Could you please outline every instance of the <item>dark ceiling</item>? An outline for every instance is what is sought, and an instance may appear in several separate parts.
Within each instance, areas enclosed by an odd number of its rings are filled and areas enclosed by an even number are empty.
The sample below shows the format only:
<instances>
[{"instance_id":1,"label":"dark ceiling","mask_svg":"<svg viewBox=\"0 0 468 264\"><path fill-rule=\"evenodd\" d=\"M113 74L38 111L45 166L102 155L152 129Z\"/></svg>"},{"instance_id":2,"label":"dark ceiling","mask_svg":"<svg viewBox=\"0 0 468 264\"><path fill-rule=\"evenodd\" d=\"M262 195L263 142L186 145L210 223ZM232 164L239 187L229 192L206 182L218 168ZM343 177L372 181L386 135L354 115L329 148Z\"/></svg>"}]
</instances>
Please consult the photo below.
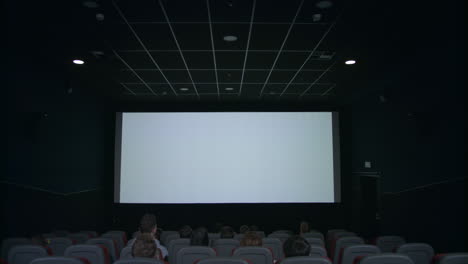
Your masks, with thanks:
<instances>
[{"instance_id":1,"label":"dark ceiling","mask_svg":"<svg viewBox=\"0 0 468 264\"><path fill-rule=\"evenodd\" d=\"M37 2L7 1L9 60L8 78L10 102L17 106L66 102L71 97L103 103L148 102L203 102L207 101L317 103L343 104L369 97L382 101L389 100L404 104L414 104L414 98L422 97L428 100L440 100L440 84L461 84L460 67L462 63L458 55L463 54L462 2L438 4L396 3L389 1L358 1L330 0L331 7L320 8L321 1L297 0L278 1L262 0L130 0L96 1L57 1ZM75 65L70 62L77 58L85 60L85 65ZM348 59L357 59L357 64L350 66L343 64ZM238 40L230 42L223 39L227 36L235 36ZM430 64L434 60L444 65L435 67Z\"/></svg>"}]
</instances>

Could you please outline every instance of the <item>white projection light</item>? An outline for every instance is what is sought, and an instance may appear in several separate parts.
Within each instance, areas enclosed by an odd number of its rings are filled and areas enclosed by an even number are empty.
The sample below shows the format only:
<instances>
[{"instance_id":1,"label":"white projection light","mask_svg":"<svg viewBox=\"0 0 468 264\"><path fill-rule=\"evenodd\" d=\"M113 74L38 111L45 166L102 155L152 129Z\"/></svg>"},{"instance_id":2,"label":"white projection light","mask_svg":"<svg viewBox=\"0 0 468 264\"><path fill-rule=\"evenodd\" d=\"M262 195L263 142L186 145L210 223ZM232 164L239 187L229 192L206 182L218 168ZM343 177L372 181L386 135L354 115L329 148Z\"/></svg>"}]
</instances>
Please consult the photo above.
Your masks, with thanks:
<instances>
[{"instance_id":1,"label":"white projection light","mask_svg":"<svg viewBox=\"0 0 468 264\"><path fill-rule=\"evenodd\" d=\"M84 63L84 61L82 60L77 59L73 60L73 63L79 65L85 64Z\"/></svg>"},{"instance_id":2,"label":"white projection light","mask_svg":"<svg viewBox=\"0 0 468 264\"><path fill-rule=\"evenodd\" d=\"M344 63L347 65L352 65L356 63L356 61L354 60L348 60Z\"/></svg>"},{"instance_id":3,"label":"white projection light","mask_svg":"<svg viewBox=\"0 0 468 264\"><path fill-rule=\"evenodd\" d=\"M238 37L237 39L237 36L229 35L228 36L224 36L224 41L228 42L232 42L237 41Z\"/></svg>"}]
</instances>

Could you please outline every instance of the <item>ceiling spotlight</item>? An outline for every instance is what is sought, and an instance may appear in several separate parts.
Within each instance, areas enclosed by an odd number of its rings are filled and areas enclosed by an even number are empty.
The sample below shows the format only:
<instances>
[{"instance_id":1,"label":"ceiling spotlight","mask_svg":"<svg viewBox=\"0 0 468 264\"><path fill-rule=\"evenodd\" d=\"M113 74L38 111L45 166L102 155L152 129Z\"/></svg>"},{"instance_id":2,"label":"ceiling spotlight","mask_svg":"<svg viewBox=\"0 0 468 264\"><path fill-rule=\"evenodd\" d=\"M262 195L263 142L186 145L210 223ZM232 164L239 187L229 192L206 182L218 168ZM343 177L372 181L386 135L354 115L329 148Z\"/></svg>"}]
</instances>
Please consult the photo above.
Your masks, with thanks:
<instances>
[{"instance_id":1,"label":"ceiling spotlight","mask_svg":"<svg viewBox=\"0 0 468 264\"><path fill-rule=\"evenodd\" d=\"M184 88L180 88L180 91L188 91L189 89L190 88L182 87Z\"/></svg>"},{"instance_id":2,"label":"ceiling spotlight","mask_svg":"<svg viewBox=\"0 0 468 264\"><path fill-rule=\"evenodd\" d=\"M356 63L356 61L354 60L348 60L344 63L347 65L352 65Z\"/></svg>"},{"instance_id":3,"label":"ceiling spotlight","mask_svg":"<svg viewBox=\"0 0 468 264\"><path fill-rule=\"evenodd\" d=\"M227 36L225 36L223 37L224 41L231 42L237 41L238 37L237 39L237 36L229 35Z\"/></svg>"},{"instance_id":4,"label":"ceiling spotlight","mask_svg":"<svg viewBox=\"0 0 468 264\"><path fill-rule=\"evenodd\" d=\"M326 9L332 7L333 3L331 1L327 0L322 0L324 1L320 1L316 3L316 7L322 9Z\"/></svg>"},{"instance_id":5,"label":"ceiling spotlight","mask_svg":"<svg viewBox=\"0 0 468 264\"><path fill-rule=\"evenodd\" d=\"M231 87L228 87L224 89L227 91L232 91L235 89Z\"/></svg>"},{"instance_id":6,"label":"ceiling spotlight","mask_svg":"<svg viewBox=\"0 0 468 264\"><path fill-rule=\"evenodd\" d=\"M92 9L99 7L99 4L97 2L93 1L85 1L81 4L84 4L82 5L88 8L94 8Z\"/></svg>"},{"instance_id":7,"label":"ceiling spotlight","mask_svg":"<svg viewBox=\"0 0 468 264\"><path fill-rule=\"evenodd\" d=\"M73 63L76 64L80 65L84 64L84 61L82 60L77 59L73 60Z\"/></svg>"}]
</instances>

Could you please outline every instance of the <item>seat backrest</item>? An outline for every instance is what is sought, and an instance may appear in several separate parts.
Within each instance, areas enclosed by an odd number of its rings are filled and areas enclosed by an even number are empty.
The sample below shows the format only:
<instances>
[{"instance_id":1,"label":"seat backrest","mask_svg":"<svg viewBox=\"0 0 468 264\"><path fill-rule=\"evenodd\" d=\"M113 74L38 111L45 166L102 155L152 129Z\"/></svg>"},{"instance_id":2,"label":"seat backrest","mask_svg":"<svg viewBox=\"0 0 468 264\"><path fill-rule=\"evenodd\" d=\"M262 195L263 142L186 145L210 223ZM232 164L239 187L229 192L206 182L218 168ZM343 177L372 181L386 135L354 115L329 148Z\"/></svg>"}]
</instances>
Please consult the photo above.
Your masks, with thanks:
<instances>
[{"instance_id":1,"label":"seat backrest","mask_svg":"<svg viewBox=\"0 0 468 264\"><path fill-rule=\"evenodd\" d=\"M249 264L247 261L241 258L235 257L209 257L211 258L206 258L199 261L197 264Z\"/></svg>"},{"instance_id":2,"label":"seat backrest","mask_svg":"<svg viewBox=\"0 0 468 264\"><path fill-rule=\"evenodd\" d=\"M326 239L327 241L331 239L334 235L335 233L340 232L346 232L346 230L344 229L331 229L327 231L326 235Z\"/></svg>"},{"instance_id":3,"label":"seat backrest","mask_svg":"<svg viewBox=\"0 0 468 264\"><path fill-rule=\"evenodd\" d=\"M72 239L63 237L58 237L56 238L51 238L48 246L52 251L54 256L64 256L65 251L69 246L73 245Z\"/></svg>"},{"instance_id":4,"label":"seat backrest","mask_svg":"<svg viewBox=\"0 0 468 264\"><path fill-rule=\"evenodd\" d=\"M327 258L321 257L303 256L300 256L296 257L291 257L283 259L280 263L281 264L331 264L331 261Z\"/></svg>"},{"instance_id":5,"label":"seat backrest","mask_svg":"<svg viewBox=\"0 0 468 264\"><path fill-rule=\"evenodd\" d=\"M77 258L69 257L53 256L49 256L51 257L44 257L35 259L29 264L85 264L83 261Z\"/></svg>"},{"instance_id":6,"label":"seat backrest","mask_svg":"<svg viewBox=\"0 0 468 264\"><path fill-rule=\"evenodd\" d=\"M333 233L328 237L327 238L326 245L329 250L333 255L334 253L334 249L336 245L336 241L340 238L343 237L356 236L356 234L352 232L346 231L338 231Z\"/></svg>"},{"instance_id":7,"label":"seat backrest","mask_svg":"<svg viewBox=\"0 0 468 264\"><path fill-rule=\"evenodd\" d=\"M128 241L125 247L132 246L136 239L137 238L133 238L129 240Z\"/></svg>"},{"instance_id":8,"label":"seat backrest","mask_svg":"<svg viewBox=\"0 0 468 264\"><path fill-rule=\"evenodd\" d=\"M271 249L273 256L273 257L275 260L279 260L284 258L284 253L281 241L277 238L263 238L262 241L263 247Z\"/></svg>"},{"instance_id":9,"label":"seat backrest","mask_svg":"<svg viewBox=\"0 0 468 264\"><path fill-rule=\"evenodd\" d=\"M98 235L96 231L87 230L83 230L78 232L81 233L88 234L89 238L94 238L98 236Z\"/></svg>"},{"instance_id":10,"label":"seat backrest","mask_svg":"<svg viewBox=\"0 0 468 264\"><path fill-rule=\"evenodd\" d=\"M266 238L264 237L266 236L264 231L253 231L262 238Z\"/></svg>"},{"instance_id":11,"label":"seat backrest","mask_svg":"<svg viewBox=\"0 0 468 264\"><path fill-rule=\"evenodd\" d=\"M8 254L8 264L28 264L33 260L37 258L46 257L48 256L46 249L44 247L35 245L19 245L12 248L11 248Z\"/></svg>"},{"instance_id":12,"label":"seat backrest","mask_svg":"<svg viewBox=\"0 0 468 264\"><path fill-rule=\"evenodd\" d=\"M339 264L339 257L342 249L348 246L364 244L364 240L362 238L354 236L350 236L348 237L342 237L338 239L337 240L332 254L333 258L333 264Z\"/></svg>"},{"instance_id":13,"label":"seat backrest","mask_svg":"<svg viewBox=\"0 0 468 264\"><path fill-rule=\"evenodd\" d=\"M233 238L239 241L241 241L245 236L245 234L235 234Z\"/></svg>"},{"instance_id":14,"label":"seat backrest","mask_svg":"<svg viewBox=\"0 0 468 264\"><path fill-rule=\"evenodd\" d=\"M145 258L140 257L136 258L131 258L121 259L113 263L114 264L164 264L164 261L155 259L153 258Z\"/></svg>"},{"instance_id":15,"label":"seat backrest","mask_svg":"<svg viewBox=\"0 0 468 264\"><path fill-rule=\"evenodd\" d=\"M468 253L452 253L448 254L445 254L440 257L435 263L436 264L464 264L468 263Z\"/></svg>"},{"instance_id":16,"label":"seat backrest","mask_svg":"<svg viewBox=\"0 0 468 264\"><path fill-rule=\"evenodd\" d=\"M130 246L126 246L128 247L124 247L121 251L120 255L120 259L124 259L133 258L132 253L132 247Z\"/></svg>"},{"instance_id":17,"label":"seat backrest","mask_svg":"<svg viewBox=\"0 0 468 264\"><path fill-rule=\"evenodd\" d=\"M170 234L166 236L166 240L164 241L164 245L168 246L170 243L170 241L177 239L181 238L180 237L180 234L178 233L172 233L174 234Z\"/></svg>"},{"instance_id":18,"label":"seat backrest","mask_svg":"<svg viewBox=\"0 0 468 264\"><path fill-rule=\"evenodd\" d=\"M190 239L175 239L170 242L168 246L169 257L168 257L170 264L175 264L177 263L176 258L177 260L177 254L179 250L186 247L190 247Z\"/></svg>"},{"instance_id":19,"label":"seat backrest","mask_svg":"<svg viewBox=\"0 0 468 264\"><path fill-rule=\"evenodd\" d=\"M356 258L371 255L380 254L381 252L379 248L377 246L373 245L352 245L344 248L343 252L341 256L341 260L338 264L353 264Z\"/></svg>"},{"instance_id":20,"label":"seat backrest","mask_svg":"<svg viewBox=\"0 0 468 264\"><path fill-rule=\"evenodd\" d=\"M316 231L313 231L309 232L302 234L302 237L307 238L317 238L322 240L323 242L324 240L324 235L321 233Z\"/></svg>"},{"instance_id":21,"label":"seat backrest","mask_svg":"<svg viewBox=\"0 0 468 264\"><path fill-rule=\"evenodd\" d=\"M266 236L269 238L278 238L283 244L291 235L289 233L273 233Z\"/></svg>"},{"instance_id":22,"label":"seat backrest","mask_svg":"<svg viewBox=\"0 0 468 264\"><path fill-rule=\"evenodd\" d=\"M167 246L167 244L164 244L166 240L166 237L171 234L179 234L179 232L177 231L162 231L160 236L160 240L163 244Z\"/></svg>"},{"instance_id":23,"label":"seat backrest","mask_svg":"<svg viewBox=\"0 0 468 264\"><path fill-rule=\"evenodd\" d=\"M309 256L314 257L327 257L328 255L326 250L323 246L311 245L310 253Z\"/></svg>"},{"instance_id":24,"label":"seat backrest","mask_svg":"<svg viewBox=\"0 0 468 264\"><path fill-rule=\"evenodd\" d=\"M72 233L67 236L67 237L76 242L74 243L77 244L82 244L86 242L89 238L89 235L85 233Z\"/></svg>"},{"instance_id":25,"label":"seat backrest","mask_svg":"<svg viewBox=\"0 0 468 264\"><path fill-rule=\"evenodd\" d=\"M206 259L204 258L212 257L216 256L216 252L212 248L208 247L198 246L189 246L191 247L186 247L181 249L177 252L176 263L177 264L192 264L197 260Z\"/></svg>"},{"instance_id":26,"label":"seat backrest","mask_svg":"<svg viewBox=\"0 0 468 264\"><path fill-rule=\"evenodd\" d=\"M114 240L109 238L104 238L100 237L102 238L97 238L89 239L86 243L86 244L91 245L100 245L104 246L107 250L111 258L111 262L112 262L118 259L118 256L116 246Z\"/></svg>"},{"instance_id":27,"label":"seat backrest","mask_svg":"<svg viewBox=\"0 0 468 264\"><path fill-rule=\"evenodd\" d=\"M383 254L366 256L359 261L359 264L383 264L381 263L388 264L414 264L414 263L408 256L400 254L389 253L385 253Z\"/></svg>"},{"instance_id":28,"label":"seat backrest","mask_svg":"<svg viewBox=\"0 0 468 264\"><path fill-rule=\"evenodd\" d=\"M281 233L291 235L293 232L289 230L276 230L271 233L272 234L276 234Z\"/></svg>"},{"instance_id":29,"label":"seat backrest","mask_svg":"<svg viewBox=\"0 0 468 264\"><path fill-rule=\"evenodd\" d=\"M408 256L412 259L415 264L429 264L431 261L434 255L434 250L429 244L421 243L407 243L397 248L396 253L403 254Z\"/></svg>"},{"instance_id":30,"label":"seat backrest","mask_svg":"<svg viewBox=\"0 0 468 264\"><path fill-rule=\"evenodd\" d=\"M325 244L323 240L319 238L310 237L306 237L305 240L311 245L313 245L325 247Z\"/></svg>"},{"instance_id":31,"label":"seat backrest","mask_svg":"<svg viewBox=\"0 0 468 264\"><path fill-rule=\"evenodd\" d=\"M212 245L215 240L220 239L220 233L208 233L209 243L210 247Z\"/></svg>"},{"instance_id":32,"label":"seat backrest","mask_svg":"<svg viewBox=\"0 0 468 264\"><path fill-rule=\"evenodd\" d=\"M125 231L117 230L113 230L105 232L108 234L119 234L121 237L123 241L122 241L124 245L126 243L128 239L127 240L127 235Z\"/></svg>"},{"instance_id":33,"label":"seat backrest","mask_svg":"<svg viewBox=\"0 0 468 264\"><path fill-rule=\"evenodd\" d=\"M83 244L79 245L73 245L67 248L64 253L65 257L83 258L87 260L92 264L110 264L110 258L108 254L107 249L101 245L86 245Z\"/></svg>"},{"instance_id":34,"label":"seat backrest","mask_svg":"<svg viewBox=\"0 0 468 264\"><path fill-rule=\"evenodd\" d=\"M26 238L21 238L18 237L14 238L9 238L5 239L2 241L1 254L1 258L6 261L8 258L8 254L11 248L15 247L13 246L24 245L29 245L33 244L31 240Z\"/></svg>"},{"instance_id":35,"label":"seat backrest","mask_svg":"<svg viewBox=\"0 0 468 264\"><path fill-rule=\"evenodd\" d=\"M104 238L108 238L113 240L116 242L117 250L120 252L122 248L126 246L125 245L124 239L121 234L115 233L105 233L100 237Z\"/></svg>"},{"instance_id":36,"label":"seat backrest","mask_svg":"<svg viewBox=\"0 0 468 264\"><path fill-rule=\"evenodd\" d=\"M376 246L379 247L382 253L390 253L394 252L394 250L400 246L406 243L405 239L403 237L399 236L378 236L376 240Z\"/></svg>"},{"instance_id":37,"label":"seat backrest","mask_svg":"<svg viewBox=\"0 0 468 264\"><path fill-rule=\"evenodd\" d=\"M233 256L235 257L239 257L247 260L249 263L254 264L272 264L273 262L273 257L271 252L269 249L262 247L240 247L235 250L234 249Z\"/></svg>"},{"instance_id":38,"label":"seat backrest","mask_svg":"<svg viewBox=\"0 0 468 264\"><path fill-rule=\"evenodd\" d=\"M233 239L218 239L213 242L212 248L216 249L217 255L217 256L224 257L228 257L232 256L232 253L234 249L240 246L240 244L239 240Z\"/></svg>"}]
</instances>

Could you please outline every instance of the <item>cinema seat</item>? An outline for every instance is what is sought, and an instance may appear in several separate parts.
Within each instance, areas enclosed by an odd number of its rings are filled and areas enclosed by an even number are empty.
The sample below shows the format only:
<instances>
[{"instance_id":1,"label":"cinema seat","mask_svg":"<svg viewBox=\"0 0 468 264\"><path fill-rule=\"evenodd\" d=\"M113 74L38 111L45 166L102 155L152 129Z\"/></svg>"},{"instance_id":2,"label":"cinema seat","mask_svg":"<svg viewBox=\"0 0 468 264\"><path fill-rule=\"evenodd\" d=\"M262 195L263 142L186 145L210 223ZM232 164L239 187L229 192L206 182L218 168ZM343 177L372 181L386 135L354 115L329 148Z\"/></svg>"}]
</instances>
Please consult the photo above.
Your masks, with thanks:
<instances>
[{"instance_id":1,"label":"cinema seat","mask_svg":"<svg viewBox=\"0 0 468 264\"><path fill-rule=\"evenodd\" d=\"M441 254L434 257L434 264L467 264L468 262L468 253L450 253L448 254Z\"/></svg>"},{"instance_id":2,"label":"cinema seat","mask_svg":"<svg viewBox=\"0 0 468 264\"><path fill-rule=\"evenodd\" d=\"M33 260L37 258L46 257L48 256L47 250L44 247L35 245L19 245L12 248L11 248L8 254L8 264L28 264Z\"/></svg>"},{"instance_id":3,"label":"cinema seat","mask_svg":"<svg viewBox=\"0 0 468 264\"><path fill-rule=\"evenodd\" d=\"M234 239L238 240L238 241L242 240L245 236L245 234L235 234L234 237Z\"/></svg>"},{"instance_id":4,"label":"cinema seat","mask_svg":"<svg viewBox=\"0 0 468 264\"><path fill-rule=\"evenodd\" d=\"M324 241L324 237L322 233L316 232L308 232L301 235L301 236L305 238L317 238L322 240L323 241Z\"/></svg>"},{"instance_id":5,"label":"cinema seat","mask_svg":"<svg viewBox=\"0 0 468 264\"><path fill-rule=\"evenodd\" d=\"M220 239L220 233L208 233L209 243L210 247L214 241L215 240Z\"/></svg>"},{"instance_id":6,"label":"cinema seat","mask_svg":"<svg viewBox=\"0 0 468 264\"><path fill-rule=\"evenodd\" d=\"M107 250L110 256L112 262L118 259L118 255L117 251L116 246L114 240L107 238L92 238L94 239L89 239L86 243L86 244L91 245L99 245L104 246Z\"/></svg>"},{"instance_id":7,"label":"cinema seat","mask_svg":"<svg viewBox=\"0 0 468 264\"><path fill-rule=\"evenodd\" d=\"M171 234L177 234L180 232L176 231L162 231L160 237L160 239L161 243L162 243L167 246L169 244L165 244L166 240L166 237Z\"/></svg>"},{"instance_id":8,"label":"cinema seat","mask_svg":"<svg viewBox=\"0 0 468 264\"><path fill-rule=\"evenodd\" d=\"M190 239L176 239L171 241L167 249L168 249L169 255L168 259L170 264L175 264L177 263L176 258L177 260L177 254L179 250L186 247L190 247Z\"/></svg>"},{"instance_id":9,"label":"cinema seat","mask_svg":"<svg viewBox=\"0 0 468 264\"><path fill-rule=\"evenodd\" d=\"M211 258L206 258L199 261L195 264L250 264L245 260L240 258L234 257L209 257Z\"/></svg>"},{"instance_id":10,"label":"cinema seat","mask_svg":"<svg viewBox=\"0 0 468 264\"><path fill-rule=\"evenodd\" d=\"M434 255L434 250L429 244L421 243L407 243L397 248L396 253L403 254L408 256L412 259L415 264L430 264L431 261Z\"/></svg>"},{"instance_id":11,"label":"cinema seat","mask_svg":"<svg viewBox=\"0 0 468 264\"><path fill-rule=\"evenodd\" d=\"M81 233L88 234L89 238L94 238L98 237L98 233L96 231L84 230L83 231L79 231L79 233Z\"/></svg>"},{"instance_id":12,"label":"cinema seat","mask_svg":"<svg viewBox=\"0 0 468 264\"><path fill-rule=\"evenodd\" d=\"M395 249L402 245L406 243L405 239L403 237L399 236L380 236L376 238L375 243L377 247L379 247L382 253L389 253L394 252Z\"/></svg>"},{"instance_id":13,"label":"cinema seat","mask_svg":"<svg viewBox=\"0 0 468 264\"><path fill-rule=\"evenodd\" d=\"M179 250L176 255L176 264L192 264L197 260L206 259L204 258L212 257L216 256L216 252L212 248L208 247L198 246L189 246L191 247L186 247Z\"/></svg>"},{"instance_id":14,"label":"cinema seat","mask_svg":"<svg viewBox=\"0 0 468 264\"><path fill-rule=\"evenodd\" d=\"M124 259L133 258L132 253L132 247L130 246L126 246L128 247L125 247L121 250L120 255L120 259Z\"/></svg>"},{"instance_id":15,"label":"cinema seat","mask_svg":"<svg viewBox=\"0 0 468 264\"><path fill-rule=\"evenodd\" d=\"M310 237L306 237L305 239L310 245L321 246L321 247L325 247L325 244L323 240L319 238Z\"/></svg>"},{"instance_id":16,"label":"cinema seat","mask_svg":"<svg viewBox=\"0 0 468 264\"><path fill-rule=\"evenodd\" d=\"M113 263L114 264L164 264L164 261L151 258L145 258L137 257L139 258L121 259Z\"/></svg>"},{"instance_id":17,"label":"cinema seat","mask_svg":"<svg viewBox=\"0 0 468 264\"><path fill-rule=\"evenodd\" d=\"M51 256L49 257L43 257L35 259L30 262L30 264L91 264L89 263L85 263L87 262L78 258L66 257L55 256Z\"/></svg>"},{"instance_id":18,"label":"cinema seat","mask_svg":"<svg viewBox=\"0 0 468 264\"><path fill-rule=\"evenodd\" d=\"M262 238L265 238L265 232L263 231L253 231Z\"/></svg>"},{"instance_id":19,"label":"cinema seat","mask_svg":"<svg viewBox=\"0 0 468 264\"><path fill-rule=\"evenodd\" d=\"M377 246L373 245L352 245L346 247L342 249L342 254L340 254L340 257L339 264L353 264L356 258L361 257L372 255L380 254L381 252L379 248Z\"/></svg>"},{"instance_id":20,"label":"cinema seat","mask_svg":"<svg viewBox=\"0 0 468 264\"><path fill-rule=\"evenodd\" d=\"M273 233L269 235L266 237L271 238L276 238L280 240L282 244L291 236L289 233Z\"/></svg>"},{"instance_id":21,"label":"cinema seat","mask_svg":"<svg viewBox=\"0 0 468 264\"><path fill-rule=\"evenodd\" d=\"M332 255L333 257L333 264L339 264L339 259L340 253L342 249L348 246L364 244L364 240L362 238L355 236L351 236L347 237L342 237L336 240L336 241Z\"/></svg>"},{"instance_id":22,"label":"cinema seat","mask_svg":"<svg viewBox=\"0 0 468 264\"><path fill-rule=\"evenodd\" d=\"M343 229L331 229L327 231L326 236L327 242L335 233L340 232L347 232L347 230Z\"/></svg>"},{"instance_id":23,"label":"cinema seat","mask_svg":"<svg viewBox=\"0 0 468 264\"><path fill-rule=\"evenodd\" d=\"M106 234L119 234L121 237L123 241L123 244L127 243L127 235L125 231L117 230L110 230L112 231L107 231Z\"/></svg>"},{"instance_id":24,"label":"cinema seat","mask_svg":"<svg viewBox=\"0 0 468 264\"><path fill-rule=\"evenodd\" d=\"M15 246L24 245L31 245L32 243L31 239L23 238L15 237L17 238L9 238L5 239L2 241L1 254L1 258L6 261L7 261L8 257L8 254L10 250L11 249Z\"/></svg>"},{"instance_id":25,"label":"cinema seat","mask_svg":"<svg viewBox=\"0 0 468 264\"><path fill-rule=\"evenodd\" d=\"M300 256L296 257L291 257L283 259L280 263L281 264L331 264L331 261L327 258L320 257L304 256Z\"/></svg>"},{"instance_id":26,"label":"cinema seat","mask_svg":"<svg viewBox=\"0 0 468 264\"><path fill-rule=\"evenodd\" d=\"M352 237L356 236L356 234L352 232L346 231L338 231L333 233L328 237L327 235L327 238L326 245L332 255L332 257L335 253L336 242L339 238L346 237Z\"/></svg>"},{"instance_id":27,"label":"cinema seat","mask_svg":"<svg viewBox=\"0 0 468 264\"><path fill-rule=\"evenodd\" d=\"M224 257L228 257L232 256L232 254L233 250L240 246L240 244L239 240L233 239L218 239L213 242L212 248L216 249L217 255L217 256Z\"/></svg>"},{"instance_id":28,"label":"cinema seat","mask_svg":"<svg viewBox=\"0 0 468 264\"><path fill-rule=\"evenodd\" d=\"M106 247L99 245L94 245L88 244L90 245L73 245L69 247L65 250L65 257L82 258L86 260L91 264L111 264L110 257Z\"/></svg>"},{"instance_id":29,"label":"cinema seat","mask_svg":"<svg viewBox=\"0 0 468 264\"><path fill-rule=\"evenodd\" d=\"M126 245L126 247L129 246L133 245L134 241L135 243L136 238L133 238L129 240L128 241Z\"/></svg>"},{"instance_id":30,"label":"cinema seat","mask_svg":"<svg viewBox=\"0 0 468 264\"><path fill-rule=\"evenodd\" d=\"M385 253L383 254L377 255L367 256L361 259L358 263L359 264L414 264L414 263L408 256L399 254L389 253Z\"/></svg>"},{"instance_id":31,"label":"cinema seat","mask_svg":"<svg viewBox=\"0 0 468 264\"><path fill-rule=\"evenodd\" d=\"M263 247L270 249L271 249L273 256L274 259L277 260L282 259L284 258L284 254L282 245L281 241L277 238L263 238L262 241Z\"/></svg>"},{"instance_id":32,"label":"cinema seat","mask_svg":"<svg viewBox=\"0 0 468 264\"><path fill-rule=\"evenodd\" d=\"M84 243L90 238L88 234L84 233L71 233L73 234L69 234L67 237L76 242L74 243L76 244L82 244Z\"/></svg>"},{"instance_id":33,"label":"cinema seat","mask_svg":"<svg viewBox=\"0 0 468 264\"><path fill-rule=\"evenodd\" d=\"M291 235L293 232L289 230L276 230L274 231L270 234L275 234L282 233L286 234Z\"/></svg>"},{"instance_id":34,"label":"cinema seat","mask_svg":"<svg viewBox=\"0 0 468 264\"><path fill-rule=\"evenodd\" d=\"M170 243L170 241L177 239L181 238L179 237L181 236L177 233L173 233L175 234L170 234L167 236L166 237L165 242L164 240L164 245L169 245Z\"/></svg>"},{"instance_id":35,"label":"cinema seat","mask_svg":"<svg viewBox=\"0 0 468 264\"><path fill-rule=\"evenodd\" d=\"M240 247L233 251L233 257L238 257L247 260L249 263L254 264L272 264L273 262L273 256L270 250L266 248L262 247Z\"/></svg>"},{"instance_id":36,"label":"cinema seat","mask_svg":"<svg viewBox=\"0 0 468 264\"><path fill-rule=\"evenodd\" d=\"M311 245L310 253L309 256L314 257L322 257L326 258L327 256L327 250L322 246Z\"/></svg>"},{"instance_id":37,"label":"cinema seat","mask_svg":"<svg viewBox=\"0 0 468 264\"><path fill-rule=\"evenodd\" d=\"M105 238L112 239L116 244L116 248L119 252L125 247L126 243L124 239L121 234L115 233L103 233L105 234L101 235L101 238Z\"/></svg>"},{"instance_id":38,"label":"cinema seat","mask_svg":"<svg viewBox=\"0 0 468 264\"><path fill-rule=\"evenodd\" d=\"M63 237L59 237L55 238L51 238L48 246L51 249L54 256L64 256L65 251L69 246L73 245L73 243L72 239Z\"/></svg>"}]
</instances>

